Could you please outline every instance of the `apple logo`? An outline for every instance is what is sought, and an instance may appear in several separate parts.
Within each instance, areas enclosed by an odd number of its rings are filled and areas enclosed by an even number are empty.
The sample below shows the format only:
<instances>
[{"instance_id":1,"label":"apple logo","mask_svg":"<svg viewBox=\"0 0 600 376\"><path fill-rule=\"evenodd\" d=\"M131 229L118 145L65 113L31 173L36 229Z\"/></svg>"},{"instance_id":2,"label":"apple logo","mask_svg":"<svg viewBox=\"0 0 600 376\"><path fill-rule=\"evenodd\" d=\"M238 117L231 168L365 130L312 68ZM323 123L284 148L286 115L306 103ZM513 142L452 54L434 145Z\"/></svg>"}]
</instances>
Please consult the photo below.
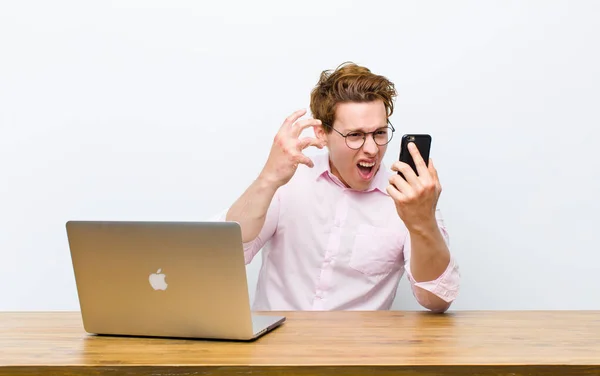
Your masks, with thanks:
<instances>
[{"instance_id":1,"label":"apple logo","mask_svg":"<svg viewBox=\"0 0 600 376\"><path fill-rule=\"evenodd\" d=\"M154 273L150 274L149 279L150 284L154 290L166 290L166 289L168 285L165 280L165 274L160 272L163 270L159 268L156 273Z\"/></svg>"}]
</instances>

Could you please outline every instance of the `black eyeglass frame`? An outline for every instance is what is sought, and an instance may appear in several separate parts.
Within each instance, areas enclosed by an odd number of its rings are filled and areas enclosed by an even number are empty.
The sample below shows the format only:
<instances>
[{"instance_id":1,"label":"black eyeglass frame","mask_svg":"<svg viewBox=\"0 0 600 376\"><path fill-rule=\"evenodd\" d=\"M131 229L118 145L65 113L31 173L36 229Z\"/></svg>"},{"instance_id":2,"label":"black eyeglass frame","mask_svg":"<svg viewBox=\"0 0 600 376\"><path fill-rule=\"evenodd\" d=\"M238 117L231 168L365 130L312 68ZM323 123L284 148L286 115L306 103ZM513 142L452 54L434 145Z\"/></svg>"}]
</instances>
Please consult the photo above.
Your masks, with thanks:
<instances>
[{"instance_id":1,"label":"black eyeglass frame","mask_svg":"<svg viewBox=\"0 0 600 376\"><path fill-rule=\"evenodd\" d=\"M395 130L393 125L388 119L388 125L384 127L381 127L371 132L366 132L355 130L357 131L350 131L344 135L339 131L332 126L324 123L323 125L330 128L336 132L345 139L345 142L348 147L353 150L358 150L363 147L366 140L367 135L371 134L374 141L378 146L384 146L388 144L392 140ZM355 148L348 145L347 137L350 133L362 133L362 138L363 140L360 146ZM375 139L375 133L385 128L391 129L391 135L387 141L387 142L383 144L379 144Z\"/></svg>"}]
</instances>

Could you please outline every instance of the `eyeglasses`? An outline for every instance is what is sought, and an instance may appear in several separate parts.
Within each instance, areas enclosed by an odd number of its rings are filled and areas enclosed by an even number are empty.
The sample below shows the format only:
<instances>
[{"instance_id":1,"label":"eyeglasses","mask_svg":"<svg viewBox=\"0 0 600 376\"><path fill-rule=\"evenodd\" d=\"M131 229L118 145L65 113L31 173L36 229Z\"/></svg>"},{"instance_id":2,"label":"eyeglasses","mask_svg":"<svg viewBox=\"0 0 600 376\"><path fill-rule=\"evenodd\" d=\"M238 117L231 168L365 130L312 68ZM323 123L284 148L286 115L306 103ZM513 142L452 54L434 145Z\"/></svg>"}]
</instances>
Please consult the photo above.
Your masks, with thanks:
<instances>
[{"instance_id":1,"label":"eyeglasses","mask_svg":"<svg viewBox=\"0 0 600 376\"><path fill-rule=\"evenodd\" d=\"M367 135L371 134L375 143L380 146L384 146L390 142L393 136L393 133L395 130L392 124L388 121L389 126L379 128L372 132L353 131L349 132L345 135L340 132L331 126L329 127L337 132L340 136L344 137L346 143L349 148L356 150L360 149L364 144Z\"/></svg>"}]
</instances>

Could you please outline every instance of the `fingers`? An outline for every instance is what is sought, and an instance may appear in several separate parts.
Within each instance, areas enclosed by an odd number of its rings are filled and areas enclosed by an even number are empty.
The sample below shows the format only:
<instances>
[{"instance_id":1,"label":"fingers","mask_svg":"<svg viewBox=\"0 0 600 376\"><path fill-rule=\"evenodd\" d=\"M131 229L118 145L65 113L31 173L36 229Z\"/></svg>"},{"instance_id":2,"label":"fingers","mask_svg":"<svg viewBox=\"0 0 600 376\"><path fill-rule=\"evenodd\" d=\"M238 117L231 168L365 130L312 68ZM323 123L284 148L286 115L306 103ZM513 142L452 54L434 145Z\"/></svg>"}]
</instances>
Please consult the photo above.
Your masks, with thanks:
<instances>
[{"instance_id":1,"label":"fingers","mask_svg":"<svg viewBox=\"0 0 600 376\"><path fill-rule=\"evenodd\" d=\"M429 160L429 164L428 169L432 178L435 183L438 192L441 192L442 188L439 179L436 168L434 167L433 160L431 157Z\"/></svg>"},{"instance_id":2,"label":"fingers","mask_svg":"<svg viewBox=\"0 0 600 376\"><path fill-rule=\"evenodd\" d=\"M317 126L321 125L321 120L315 119L304 119L299 121L292 125L292 134L296 137L300 136L303 130L309 127Z\"/></svg>"},{"instance_id":3,"label":"fingers","mask_svg":"<svg viewBox=\"0 0 600 376\"><path fill-rule=\"evenodd\" d=\"M394 185L391 184L386 187L386 190L393 200L397 202L401 202L405 199L405 195L397 189Z\"/></svg>"},{"instance_id":4,"label":"fingers","mask_svg":"<svg viewBox=\"0 0 600 376\"><path fill-rule=\"evenodd\" d=\"M293 124L301 117L307 112L306 109L301 109L296 111L287 117L283 123L281 129L283 129L290 128L292 124Z\"/></svg>"},{"instance_id":5,"label":"fingers","mask_svg":"<svg viewBox=\"0 0 600 376\"><path fill-rule=\"evenodd\" d=\"M416 187L420 187L421 183L420 183L419 179L411 167L407 164L403 162L397 161L392 165L391 170L401 172L404 176L404 180L406 180L411 186Z\"/></svg>"},{"instance_id":6,"label":"fingers","mask_svg":"<svg viewBox=\"0 0 600 376\"><path fill-rule=\"evenodd\" d=\"M290 134L294 137L299 137L303 130L309 127L319 126L322 124L321 120L311 118L298 121L299 118L306 114L306 109L302 109L296 111L287 117L283 123L280 129L280 133L285 132L282 134Z\"/></svg>"},{"instance_id":7,"label":"fingers","mask_svg":"<svg viewBox=\"0 0 600 376\"><path fill-rule=\"evenodd\" d=\"M314 137L307 137L297 140L297 139L305 128L322 125L321 120L315 119L309 119L297 120L307 113L306 109L300 109L289 115L283 123L278 133L275 137L275 141L292 160L296 168L300 164L304 164L311 168L314 167L314 162L300 151L310 146L314 146L321 149L325 146L325 141Z\"/></svg>"},{"instance_id":8,"label":"fingers","mask_svg":"<svg viewBox=\"0 0 600 376\"><path fill-rule=\"evenodd\" d=\"M314 146L320 149L321 149L325 146L325 142L317 138L311 137L305 137L299 141L300 150L302 150L310 146Z\"/></svg>"},{"instance_id":9,"label":"fingers","mask_svg":"<svg viewBox=\"0 0 600 376\"><path fill-rule=\"evenodd\" d=\"M414 190L413 189L407 181L402 178L402 177L396 174L390 176L389 180L390 184L394 186L397 190L406 196L411 196Z\"/></svg>"},{"instance_id":10,"label":"fingers","mask_svg":"<svg viewBox=\"0 0 600 376\"><path fill-rule=\"evenodd\" d=\"M300 154L297 158L298 163L300 163L312 168L314 167L314 164L312 160L303 154Z\"/></svg>"},{"instance_id":11,"label":"fingers","mask_svg":"<svg viewBox=\"0 0 600 376\"><path fill-rule=\"evenodd\" d=\"M408 147L409 151L415 163L415 168L416 166L417 170L419 176L423 176L425 172L426 170L427 172L427 167L424 160L415 144L411 141L408 145Z\"/></svg>"},{"instance_id":12,"label":"fingers","mask_svg":"<svg viewBox=\"0 0 600 376\"><path fill-rule=\"evenodd\" d=\"M322 149L325 145L324 141L318 139L313 137L305 137L299 141L300 151L310 146L314 146L320 149ZM300 152L296 157L296 162L304 164L311 168L315 166L311 159L306 156Z\"/></svg>"}]
</instances>

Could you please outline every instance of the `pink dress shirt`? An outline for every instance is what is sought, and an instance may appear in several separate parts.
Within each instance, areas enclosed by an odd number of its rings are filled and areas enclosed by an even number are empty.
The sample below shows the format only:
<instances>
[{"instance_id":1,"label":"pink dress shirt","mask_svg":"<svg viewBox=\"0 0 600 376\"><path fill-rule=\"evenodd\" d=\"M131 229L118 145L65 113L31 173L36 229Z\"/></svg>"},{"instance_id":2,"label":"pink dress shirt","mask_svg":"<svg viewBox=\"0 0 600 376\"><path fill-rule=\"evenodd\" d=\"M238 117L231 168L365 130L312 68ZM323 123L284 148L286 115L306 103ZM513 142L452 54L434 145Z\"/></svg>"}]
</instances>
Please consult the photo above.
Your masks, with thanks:
<instances>
[{"instance_id":1,"label":"pink dress shirt","mask_svg":"<svg viewBox=\"0 0 600 376\"><path fill-rule=\"evenodd\" d=\"M398 215L393 200L385 191L391 171L382 164L368 191L357 191L346 187L331 173L327 153L311 157L315 165L312 169L301 164L289 183L278 189L268 210L265 223L257 238L244 244L245 262L249 264L262 248L262 261L253 308L258 311L279 310L371 310L390 309L401 277L406 273L417 301L428 309L428 299L415 286L429 291L448 302L454 301L458 293L460 276L457 263L452 255L448 267L436 280L416 283L412 276L409 263L411 253L409 233ZM436 217L443 236L448 245L448 235L438 209Z\"/></svg>"}]
</instances>

